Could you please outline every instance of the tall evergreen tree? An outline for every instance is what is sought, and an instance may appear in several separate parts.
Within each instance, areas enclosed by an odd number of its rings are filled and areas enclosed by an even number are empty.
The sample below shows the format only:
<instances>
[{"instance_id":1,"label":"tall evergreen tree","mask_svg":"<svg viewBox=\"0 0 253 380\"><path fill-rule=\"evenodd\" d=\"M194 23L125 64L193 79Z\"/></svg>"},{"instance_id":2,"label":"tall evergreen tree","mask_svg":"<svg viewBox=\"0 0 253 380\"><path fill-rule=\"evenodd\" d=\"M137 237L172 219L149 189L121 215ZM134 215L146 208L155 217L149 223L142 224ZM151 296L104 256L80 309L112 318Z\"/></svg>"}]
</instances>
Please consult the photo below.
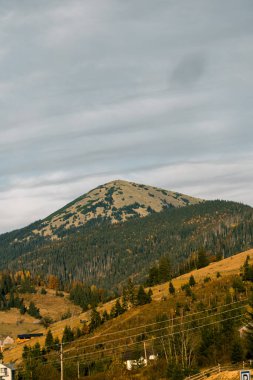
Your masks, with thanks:
<instances>
[{"instance_id":1,"label":"tall evergreen tree","mask_svg":"<svg viewBox=\"0 0 253 380\"><path fill-rule=\"evenodd\" d=\"M70 342L74 340L74 334L71 328L71 327L66 325L64 329L62 339L62 343L65 343Z\"/></svg>"},{"instance_id":2,"label":"tall evergreen tree","mask_svg":"<svg viewBox=\"0 0 253 380\"><path fill-rule=\"evenodd\" d=\"M249 265L251 264L249 262L250 258L248 255L247 257L244 264L243 269L243 280L246 281L253 281L253 265Z\"/></svg>"},{"instance_id":3,"label":"tall evergreen tree","mask_svg":"<svg viewBox=\"0 0 253 380\"><path fill-rule=\"evenodd\" d=\"M175 289L173 284L172 281L170 281L169 286L169 293L172 295L176 294L175 293Z\"/></svg>"},{"instance_id":4,"label":"tall evergreen tree","mask_svg":"<svg viewBox=\"0 0 253 380\"><path fill-rule=\"evenodd\" d=\"M91 319L89 327L89 331L92 332L101 325L102 321L101 317L98 311L94 308L93 307L91 315Z\"/></svg>"},{"instance_id":5,"label":"tall evergreen tree","mask_svg":"<svg viewBox=\"0 0 253 380\"><path fill-rule=\"evenodd\" d=\"M246 339L247 353L247 357L251 359L253 359L253 291L250 296L249 307L250 305L250 310L247 311L247 315L248 323L246 327Z\"/></svg>"},{"instance_id":6,"label":"tall evergreen tree","mask_svg":"<svg viewBox=\"0 0 253 380\"><path fill-rule=\"evenodd\" d=\"M208 265L209 261L205 250L206 249L202 248L198 251L198 253L197 268L199 269L204 267Z\"/></svg>"},{"instance_id":7,"label":"tall evergreen tree","mask_svg":"<svg viewBox=\"0 0 253 380\"><path fill-rule=\"evenodd\" d=\"M160 258L159 263L159 282L163 283L164 282L168 281L171 277L171 264L170 259L166 256L164 256Z\"/></svg>"},{"instance_id":8,"label":"tall evergreen tree","mask_svg":"<svg viewBox=\"0 0 253 380\"><path fill-rule=\"evenodd\" d=\"M116 316L118 316L124 313L124 310L121 304L119 299L117 299L115 306L115 310Z\"/></svg>"},{"instance_id":9,"label":"tall evergreen tree","mask_svg":"<svg viewBox=\"0 0 253 380\"><path fill-rule=\"evenodd\" d=\"M51 330L49 329L46 336L45 343L45 348L47 352L48 352L53 349L54 340L53 337Z\"/></svg>"},{"instance_id":10,"label":"tall evergreen tree","mask_svg":"<svg viewBox=\"0 0 253 380\"><path fill-rule=\"evenodd\" d=\"M195 286L196 282L194 277L195 276L191 275L189 280L189 284L191 287Z\"/></svg>"},{"instance_id":11,"label":"tall evergreen tree","mask_svg":"<svg viewBox=\"0 0 253 380\"><path fill-rule=\"evenodd\" d=\"M137 305L143 305L151 302L151 297L150 293L146 293L142 285L140 285L138 290L137 297L136 301Z\"/></svg>"},{"instance_id":12,"label":"tall evergreen tree","mask_svg":"<svg viewBox=\"0 0 253 380\"><path fill-rule=\"evenodd\" d=\"M235 341L232 347L231 354L231 362L234 364L239 362L243 360L244 355L243 352L243 348L241 343L238 339L238 341Z\"/></svg>"},{"instance_id":13,"label":"tall evergreen tree","mask_svg":"<svg viewBox=\"0 0 253 380\"><path fill-rule=\"evenodd\" d=\"M39 318L37 319L41 318L41 317L40 313L39 308L36 307L33 301L31 301L29 305L29 307L27 311L28 313L29 314L35 318Z\"/></svg>"}]
</instances>

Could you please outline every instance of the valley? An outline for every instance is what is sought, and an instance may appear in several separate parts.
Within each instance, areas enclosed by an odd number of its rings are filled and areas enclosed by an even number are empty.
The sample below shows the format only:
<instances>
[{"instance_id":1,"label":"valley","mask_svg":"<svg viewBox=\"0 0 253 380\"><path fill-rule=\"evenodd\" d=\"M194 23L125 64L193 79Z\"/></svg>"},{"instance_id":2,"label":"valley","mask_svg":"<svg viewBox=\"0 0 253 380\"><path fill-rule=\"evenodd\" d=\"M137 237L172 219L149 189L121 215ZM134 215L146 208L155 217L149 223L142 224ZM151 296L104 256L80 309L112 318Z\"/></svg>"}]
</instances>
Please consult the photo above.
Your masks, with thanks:
<instances>
[{"instance_id":1,"label":"valley","mask_svg":"<svg viewBox=\"0 0 253 380\"><path fill-rule=\"evenodd\" d=\"M250 311L253 274L253 209L249 206L233 202L216 200L207 201L170 191L124 181L113 181L90 191L44 219L24 228L0 236L0 263L4 269L0 274L0 335L3 341L9 335L15 342L4 347L4 360L15 364L20 372L32 371L36 380L43 378L43 367L47 368L54 380L59 379L59 349L63 351L65 379L71 380L77 377L76 368L78 364L80 378L99 380L109 379L112 372L117 379L162 379L167 377L173 379L177 370L183 380L186 375L217 364L218 356L223 364L233 359L233 350L240 350L239 358L246 358L248 350L245 338L241 340L239 332L246 324L244 316ZM16 339L17 335L40 334L36 337ZM148 368L143 361L147 351L150 358ZM133 364L133 370L127 370L128 361Z\"/></svg>"},{"instance_id":2,"label":"valley","mask_svg":"<svg viewBox=\"0 0 253 380\"><path fill-rule=\"evenodd\" d=\"M107 322L102 326L94 334L82 337L74 342L64 349L66 356L74 356L73 353L78 349L80 355L84 355L85 351L80 352L81 348L87 347L87 341L98 346L103 342L104 348L109 350L111 356L113 349L104 347L108 339L114 338L121 339L119 347L124 343L128 346L127 342L131 342L127 336L142 333L143 329L138 329L138 326L152 324L159 327L159 318L167 316L165 319L169 318L173 315L172 311L175 307L176 303L180 304L181 309L186 301L184 291L180 288L185 284L187 284L191 275L195 278L196 284L194 288L194 292L197 296L197 300L201 300L211 310L215 298L219 305L223 296L232 286L233 278L240 273L247 257L250 256L250 264L253 264L253 250L249 250L238 254L230 258L213 263L206 267L191 272L178 277L172 280L176 290L176 296L169 295L169 282L152 287L152 301L150 304L135 308L131 308L127 312L120 316ZM76 314L64 320L55 322L50 325L50 329L54 337L61 338L66 325L73 329L82 327L81 321L85 320L89 324L91 316L91 310L81 314L77 309ZM4 357L8 361L20 362L21 357L25 343L15 344L11 349L4 352ZM32 330L35 332L41 332L45 335L39 338L34 338L28 343L34 345L37 341L42 347L45 343L45 337L48 330L42 327ZM116 299L97 307L97 309L101 315L105 310L109 313L112 308L115 305ZM196 312L196 307L199 301L192 301L190 296L190 307L188 313L185 314ZM239 303L240 297L245 298L244 291L238 299L239 292L234 294L235 298L230 299L230 303ZM15 320L16 313L14 309L8 313ZM124 332L128 329L132 330L123 340ZM205 278L210 278L209 282L205 282ZM6 312L0 312L0 319L3 314ZM150 330L145 330L144 336ZM118 354L123 351L119 348ZM217 273L221 274L217 279ZM220 294L216 291L220 288ZM143 346L142 340L139 344Z\"/></svg>"}]
</instances>

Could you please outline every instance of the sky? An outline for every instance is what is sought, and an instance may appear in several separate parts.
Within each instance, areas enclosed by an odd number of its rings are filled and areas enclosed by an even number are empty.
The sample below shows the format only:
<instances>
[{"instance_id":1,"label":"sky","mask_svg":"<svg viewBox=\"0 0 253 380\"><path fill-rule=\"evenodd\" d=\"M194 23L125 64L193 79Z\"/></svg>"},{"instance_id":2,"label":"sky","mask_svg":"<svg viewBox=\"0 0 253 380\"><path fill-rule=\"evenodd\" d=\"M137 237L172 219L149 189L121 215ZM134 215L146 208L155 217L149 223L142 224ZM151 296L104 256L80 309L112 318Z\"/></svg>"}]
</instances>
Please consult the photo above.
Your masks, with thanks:
<instances>
[{"instance_id":1,"label":"sky","mask_svg":"<svg viewBox=\"0 0 253 380\"><path fill-rule=\"evenodd\" d=\"M253 0L80 0L6 1L0 0L0 233L18 228L45 217L75 198L97 186L115 179L123 179L160 187L207 199L228 199L253 205L253 48Z\"/></svg>"}]
</instances>

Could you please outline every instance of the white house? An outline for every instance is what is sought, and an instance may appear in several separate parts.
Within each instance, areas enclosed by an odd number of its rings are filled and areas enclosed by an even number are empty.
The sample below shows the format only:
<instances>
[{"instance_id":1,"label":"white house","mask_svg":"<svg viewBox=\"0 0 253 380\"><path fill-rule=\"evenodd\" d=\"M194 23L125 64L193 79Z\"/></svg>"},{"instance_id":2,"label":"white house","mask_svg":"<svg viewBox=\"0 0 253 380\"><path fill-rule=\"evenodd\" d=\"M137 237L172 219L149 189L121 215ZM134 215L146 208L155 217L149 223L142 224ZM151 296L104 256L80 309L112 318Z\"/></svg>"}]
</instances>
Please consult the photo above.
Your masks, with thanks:
<instances>
[{"instance_id":1,"label":"white house","mask_svg":"<svg viewBox=\"0 0 253 380\"><path fill-rule=\"evenodd\" d=\"M127 370L130 370L138 368L147 366L148 362L149 359L149 361L153 361L157 360L158 355L153 352L153 349L151 353L149 351L148 349L146 352L146 359L145 357L141 355L139 357L137 354L137 360L136 357L136 353L130 351L123 354L123 359Z\"/></svg>"},{"instance_id":2,"label":"white house","mask_svg":"<svg viewBox=\"0 0 253 380\"><path fill-rule=\"evenodd\" d=\"M15 369L13 364L4 364L0 362L0 380L14 380L15 376Z\"/></svg>"},{"instance_id":3,"label":"white house","mask_svg":"<svg viewBox=\"0 0 253 380\"><path fill-rule=\"evenodd\" d=\"M14 339L9 336L8 336L3 340L3 344L4 346L11 345L14 343Z\"/></svg>"}]
</instances>

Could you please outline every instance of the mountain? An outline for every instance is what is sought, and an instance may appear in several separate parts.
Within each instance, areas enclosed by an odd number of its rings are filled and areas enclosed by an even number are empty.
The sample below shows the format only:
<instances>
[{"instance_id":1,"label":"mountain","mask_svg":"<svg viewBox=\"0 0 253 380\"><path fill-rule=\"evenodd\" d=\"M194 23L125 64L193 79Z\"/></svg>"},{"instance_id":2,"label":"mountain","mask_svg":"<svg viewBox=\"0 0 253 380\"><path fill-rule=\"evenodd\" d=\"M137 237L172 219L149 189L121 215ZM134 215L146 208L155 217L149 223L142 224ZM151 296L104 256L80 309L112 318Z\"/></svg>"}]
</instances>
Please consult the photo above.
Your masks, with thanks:
<instances>
[{"instance_id":1,"label":"mountain","mask_svg":"<svg viewBox=\"0 0 253 380\"><path fill-rule=\"evenodd\" d=\"M253 209L249 206L233 202L219 201L205 201L174 192L148 186L122 181L114 181L97 188L75 200L42 221L38 221L27 227L0 236L0 266L16 271L22 268L42 277L52 274L58 277L63 286L68 287L74 279L110 289L120 286L130 276L137 281L144 281L151 266L164 256L170 259L173 273L178 274L184 267L188 269L193 264L199 250L204 249L209 257L227 257L252 247L253 235Z\"/></svg>"},{"instance_id":2,"label":"mountain","mask_svg":"<svg viewBox=\"0 0 253 380\"><path fill-rule=\"evenodd\" d=\"M159 212L167 208L176 208L188 205L200 203L201 199L191 197L187 195L158 188L120 180L116 180L100 186L81 196L54 213L45 219L32 230L32 234L57 239L61 235L63 230L69 230L77 228L95 220L106 220L115 223L124 222L134 217L145 217L155 212Z\"/></svg>"}]
</instances>

